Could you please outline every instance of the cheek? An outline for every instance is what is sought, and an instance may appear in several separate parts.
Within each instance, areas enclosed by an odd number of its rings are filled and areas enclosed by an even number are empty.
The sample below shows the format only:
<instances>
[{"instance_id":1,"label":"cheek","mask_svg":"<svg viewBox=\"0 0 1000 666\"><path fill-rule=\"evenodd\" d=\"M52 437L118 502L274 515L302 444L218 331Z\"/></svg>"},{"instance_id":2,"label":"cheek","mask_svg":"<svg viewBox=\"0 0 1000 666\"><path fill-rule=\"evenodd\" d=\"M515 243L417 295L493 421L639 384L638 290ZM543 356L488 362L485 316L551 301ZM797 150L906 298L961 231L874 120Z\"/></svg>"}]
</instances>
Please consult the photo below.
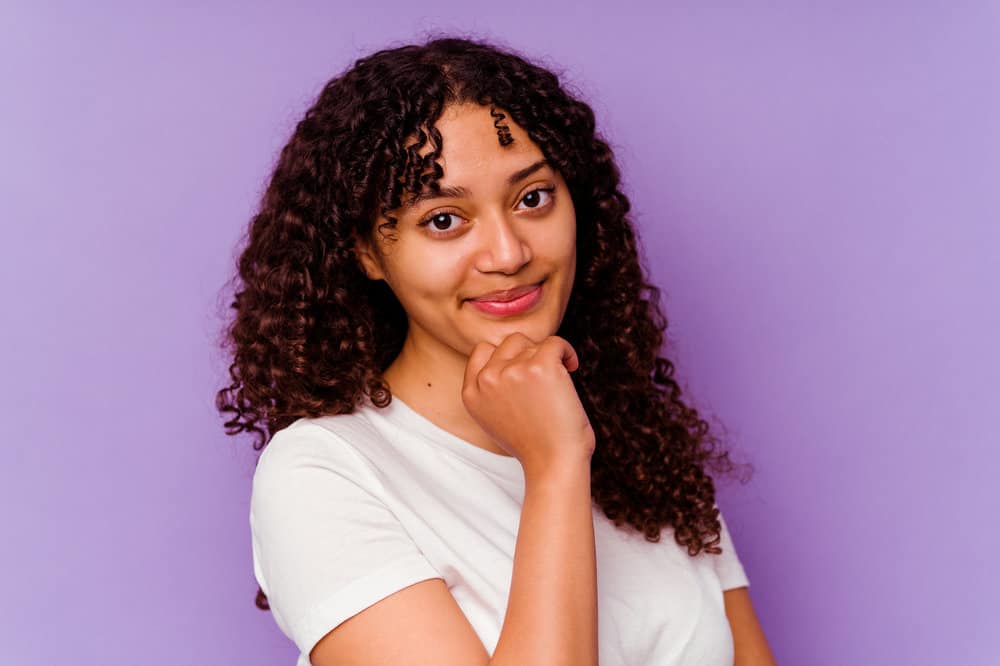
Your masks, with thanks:
<instances>
[{"instance_id":1,"label":"cheek","mask_svg":"<svg viewBox=\"0 0 1000 666\"><path fill-rule=\"evenodd\" d=\"M448 253L423 251L407 256L405 261L400 262L397 278L401 288L405 293L406 302L400 299L405 305L412 304L415 308L432 304L437 305L443 300L455 300L461 287L464 268L463 257L457 253Z\"/></svg>"},{"instance_id":2,"label":"cheek","mask_svg":"<svg viewBox=\"0 0 1000 666\"><path fill-rule=\"evenodd\" d=\"M576 245L576 229L575 218L572 217L553 228L553 233L549 234L543 241L546 255L556 263L575 265Z\"/></svg>"}]
</instances>

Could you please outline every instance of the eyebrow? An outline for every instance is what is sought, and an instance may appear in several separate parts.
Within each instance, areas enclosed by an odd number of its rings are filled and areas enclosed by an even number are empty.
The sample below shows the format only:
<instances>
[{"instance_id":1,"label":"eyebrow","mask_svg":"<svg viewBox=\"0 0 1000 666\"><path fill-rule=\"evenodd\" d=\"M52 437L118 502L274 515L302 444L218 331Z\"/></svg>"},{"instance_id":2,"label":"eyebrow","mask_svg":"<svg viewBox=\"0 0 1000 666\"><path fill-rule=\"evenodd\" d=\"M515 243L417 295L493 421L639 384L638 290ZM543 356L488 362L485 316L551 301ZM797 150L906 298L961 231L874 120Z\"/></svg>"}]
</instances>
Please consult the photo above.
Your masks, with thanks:
<instances>
[{"instance_id":1,"label":"eyebrow","mask_svg":"<svg viewBox=\"0 0 1000 666\"><path fill-rule=\"evenodd\" d=\"M423 191L415 196L407 202L407 207L412 207L422 202L434 199L443 198L467 198L472 194L467 188L460 186L442 186L439 191L427 190ZM546 166L551 166L548 160L544 158L526 167L515 172L508 177L506 183L509 186L513 185Z\"/></svg>"}]
</instances>

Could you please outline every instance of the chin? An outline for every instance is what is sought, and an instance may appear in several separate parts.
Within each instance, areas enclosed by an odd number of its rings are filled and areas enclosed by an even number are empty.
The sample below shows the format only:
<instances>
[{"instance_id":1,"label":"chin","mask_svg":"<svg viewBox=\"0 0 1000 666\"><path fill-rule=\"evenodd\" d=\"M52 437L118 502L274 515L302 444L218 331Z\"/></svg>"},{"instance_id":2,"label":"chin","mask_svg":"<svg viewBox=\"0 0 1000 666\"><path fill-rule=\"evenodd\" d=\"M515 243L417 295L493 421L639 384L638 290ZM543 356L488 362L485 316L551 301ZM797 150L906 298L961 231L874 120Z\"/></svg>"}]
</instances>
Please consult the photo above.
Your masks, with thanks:
<instances>
[{"instance_id":1,"label":"chin","mask_svg":"<svg viewBox=\"0 0 1000 666\"><path fill-rule=\"evenodd\" d=\"M555 334L556 330L547 322L539 320L525 319L527 320L504 322L495 322L493 326L487 327L481 339L497 347L507 336L517 332L521 333L538 344L548 337Z\"/></svg>"}]
</instances>

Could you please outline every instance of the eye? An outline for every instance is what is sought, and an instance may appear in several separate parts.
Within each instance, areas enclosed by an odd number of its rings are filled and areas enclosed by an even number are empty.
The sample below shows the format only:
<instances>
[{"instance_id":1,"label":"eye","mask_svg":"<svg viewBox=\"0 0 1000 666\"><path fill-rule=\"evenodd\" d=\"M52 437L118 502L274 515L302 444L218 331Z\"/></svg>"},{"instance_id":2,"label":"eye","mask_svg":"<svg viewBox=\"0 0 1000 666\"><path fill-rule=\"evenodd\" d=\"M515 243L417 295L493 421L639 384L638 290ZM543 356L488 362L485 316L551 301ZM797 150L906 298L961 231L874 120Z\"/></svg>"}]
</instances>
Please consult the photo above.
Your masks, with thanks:
<instances>
[{"instance_id":1,"label":"eye","mask_svg":"<svg viewBox=\"0 0 1000 666\"><path fill-rule=\"evenodd\" d=\"M457 226L450 226L451 219L459 217L456 213L446 212L435 212L417 224L422 227L426 226L436 231L431 235L445 235L455 230Z\"/></svg>"},{"instance_id":2,"label":"eye","mask_svg":"<svg viewBox=\"0 0 1000 666\"><path fill-rule=\"evenodd\" d=\"M454 235L462 223L453 223L453 219L462 219L459 214L445 211L439 211L431 214L419 222L416 226L428 228L430 236L446 237ZM544 209L550 207L554 198L555 187L540 187L530 191L522 197L521 202L526 204L527 209Z\"/></svg>"},{"instance_id":3,"label":"eye","mask_svg":"<svg viewBox=\"0 0 1000 666\"><path fill-rule=\"evenodd\" d=\"M544 187L532 190L525 194L521 201L527 204L529 208L542 208L554 198L554 187ZM543 194L547 196L547 200L542 196Z\"/></svg>"}]
</instances>

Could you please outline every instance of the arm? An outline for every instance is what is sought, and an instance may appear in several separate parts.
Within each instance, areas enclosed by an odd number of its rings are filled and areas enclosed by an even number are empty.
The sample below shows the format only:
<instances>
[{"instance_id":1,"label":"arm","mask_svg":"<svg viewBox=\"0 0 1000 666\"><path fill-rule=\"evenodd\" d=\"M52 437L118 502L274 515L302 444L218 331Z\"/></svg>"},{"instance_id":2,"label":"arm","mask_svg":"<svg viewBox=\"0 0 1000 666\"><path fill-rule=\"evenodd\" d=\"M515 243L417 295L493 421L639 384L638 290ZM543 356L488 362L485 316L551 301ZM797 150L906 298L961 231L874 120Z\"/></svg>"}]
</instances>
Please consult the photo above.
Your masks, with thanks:
<instances>
[{"instance_id":1,"label":"arm","mask_svg":"<svg viewBox=\"0 0 1000 666\"><path fill-rule=\"evenodd\" d=\"M597 664L597 620L596 561L591 503L589 466L584 465L526 478L526 491L517 538L509 600L500 636L492 660L442 579L425 580L400 590L345 621L320 640L309 655L314 666L371 666L382 664L453 666L558 666L588 666Z\"/></svg>"},{"instance_id":2,"label":"arm","mask_svg":"<svg viewBox=\"0 0 1000 666\"><path fill-rule=\"evenodd\" d=\"M735 649L735 666L775 666L776 662L771 652L764 633L753 608L747 586L724 590L725 611L731 627Z\"/></svg>"},{"instance_id":3,"label":"arm","mask_svg":"<svg viewBox=\"0 0 1000 666\"><path fill-rule=\"evenodd\" d=\"M598 658L596 556L592 508L590 464L595 445L594 433L569 374L580 366L575 352L566 340L552 335L538 345L522 333L509 334L497 347L485 342L476 343L467 363L461 396L468 411L497 442L520 461L524 470L525 496L520 515L507 608L492 660L453 598L440 582L421 582L381 600L334 628L312 649L313 666L400 664L447 666L597 666Z\"/></svg>"},{"instance_id":4,"label":"arm","mask_svg":"<svg viewBox=\"0 0 1000 666\"><path fill-rule=\"evenodd\" d=\"M598 662L596 562L589 464L584 463L558 474L551 473L538 478L526 477L526 492L517 539L509 602L498 644L491 664L536 665L596 666Z\"/></svg>"}]
</instances>

